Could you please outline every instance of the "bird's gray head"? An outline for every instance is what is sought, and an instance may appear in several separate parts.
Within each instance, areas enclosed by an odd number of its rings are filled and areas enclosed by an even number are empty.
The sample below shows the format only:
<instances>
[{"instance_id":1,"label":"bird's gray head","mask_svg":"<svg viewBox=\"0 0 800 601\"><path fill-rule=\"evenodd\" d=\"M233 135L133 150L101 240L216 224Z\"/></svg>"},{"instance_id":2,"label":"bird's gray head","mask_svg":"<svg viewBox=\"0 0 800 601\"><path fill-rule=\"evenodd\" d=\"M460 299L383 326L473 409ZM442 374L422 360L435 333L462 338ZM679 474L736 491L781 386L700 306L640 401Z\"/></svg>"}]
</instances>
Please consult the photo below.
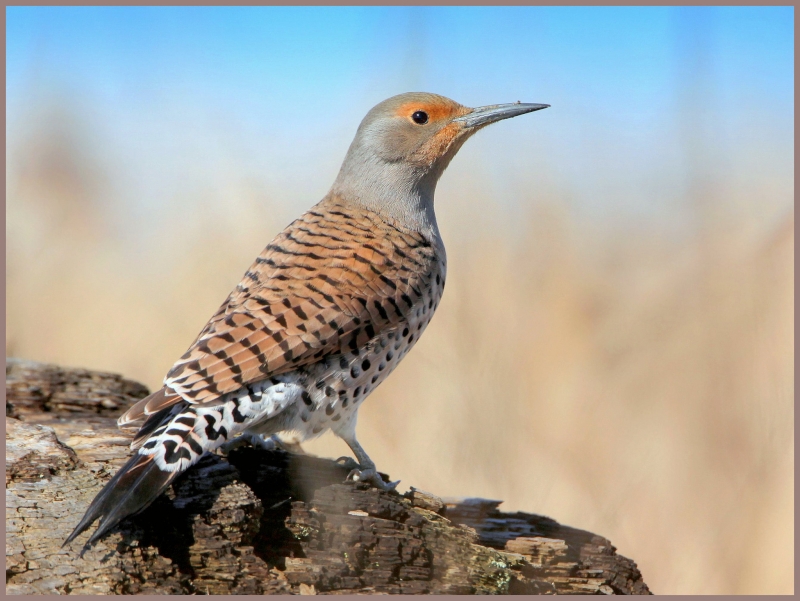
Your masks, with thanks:
<instances>
[{"instance_id":1,"label":"bird's gray head","mask_svg":"<svg viewBox=\"0 0 800 601\"><path fill-rule=\"evenodd\" d=\"M405 93L385 100L370 110L360 125L330 193L346 202L367 207L416 230L436 229L433 201L436 183L446 167L465 141L478 130L494 122L545 108L550 105L516 103L469 108L445 97L428 93Z\"/></svg>"}]
</instances>

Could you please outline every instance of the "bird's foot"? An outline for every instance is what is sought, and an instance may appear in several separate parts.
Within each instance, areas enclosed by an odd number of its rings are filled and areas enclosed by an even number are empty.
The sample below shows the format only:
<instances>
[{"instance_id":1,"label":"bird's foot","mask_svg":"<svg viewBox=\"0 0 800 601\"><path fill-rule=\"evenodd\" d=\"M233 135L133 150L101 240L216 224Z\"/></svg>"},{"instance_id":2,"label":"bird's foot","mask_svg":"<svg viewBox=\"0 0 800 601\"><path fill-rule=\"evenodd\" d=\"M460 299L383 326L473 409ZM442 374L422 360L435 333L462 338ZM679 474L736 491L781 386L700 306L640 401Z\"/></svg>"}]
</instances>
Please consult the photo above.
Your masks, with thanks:
<instances>
[{"instance_id":1,"label":"bird's foot","mask_svg":"<svg viewBox=\"0 0 800 601\"><path fill-rule=\"evenodd\" d=\"M365 482L381 490L388 491L394 491L401 480L386 483L374 467L369 467L366 469L355 468L348 475L347 480L350 480L358 482Z\"/></svg>"},{"instance_id":2,"label":"bird's foot","mask_svg":"<svg viewBox=\"0 0 800 601\"><path fill-rule=\"evenodd\" d=\"M265 440L261 435L245 433L221 445L218 449L221 455L226 456L233 450L242 446L248 444L257 449L261 449L271 451L281 448L280 443L274 436Z\"/></svg>"}]
</instances>

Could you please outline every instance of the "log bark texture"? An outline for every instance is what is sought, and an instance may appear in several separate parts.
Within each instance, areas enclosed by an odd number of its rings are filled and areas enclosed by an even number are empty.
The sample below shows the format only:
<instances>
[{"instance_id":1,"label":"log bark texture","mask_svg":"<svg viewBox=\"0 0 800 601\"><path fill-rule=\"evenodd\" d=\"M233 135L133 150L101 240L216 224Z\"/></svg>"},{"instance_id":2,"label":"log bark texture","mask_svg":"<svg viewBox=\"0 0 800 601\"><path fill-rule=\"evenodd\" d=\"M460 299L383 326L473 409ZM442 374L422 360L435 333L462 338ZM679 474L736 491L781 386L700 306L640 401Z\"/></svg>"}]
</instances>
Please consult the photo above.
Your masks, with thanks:
<instances>
[{"instance_id":1,"label":"log bark texture","mask_svg":"<svg viewBox=\"0 0 800 601\"><path fill-rule=\"evenodd\" d=\"M62 543L100 488L129 455L131 434L116 429L115 417L148 392L144 386L116 375L9 359L7 363L6 438L6 592L14 594L130 594L153 593L197 594L336 593L528 593L649 594L636 563L617 554L610 542L601 536L562 525L549 518L533 514L500 512L499 501L480 499L445 500L413 488L406 494L383 492L361 483L345 482L347 470L333 461L300 454L240 447L225 457L206 455L147 510L128 520L92 548L81 547L87 535L62 549Z\"/></svg>"}]
</instances>

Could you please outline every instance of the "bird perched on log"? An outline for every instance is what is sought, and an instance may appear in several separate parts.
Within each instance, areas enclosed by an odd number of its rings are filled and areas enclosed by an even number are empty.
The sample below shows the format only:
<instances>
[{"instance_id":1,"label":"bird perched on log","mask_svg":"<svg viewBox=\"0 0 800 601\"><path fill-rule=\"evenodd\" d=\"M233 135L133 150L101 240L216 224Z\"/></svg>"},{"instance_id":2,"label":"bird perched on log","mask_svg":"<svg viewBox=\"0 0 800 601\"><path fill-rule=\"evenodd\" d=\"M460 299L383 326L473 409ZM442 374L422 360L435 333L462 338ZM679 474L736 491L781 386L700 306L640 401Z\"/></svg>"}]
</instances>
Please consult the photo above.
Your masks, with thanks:
<instances>
[{"instance_id":1,"label":"bird perched on log","mask_svg":"<svg viewBox=\"0 0 800 601\"><path fill-rule=\"evenodd\" d=\"M366 397L387 377L422 335L441 299L446 277L446 255L434 212L434 194L437 181L463 143L478 130L496 121L543 109L550 105L517 103L468 108L440 95L408 92L385 100L370 110L361 123L332 188L323 199L280 233L260 254L240 282L167 375L162 388L130 408L117 422L122 426L143 422L131 445L136 452L97 495L65 544L73 540L99 518L99 526L87 543L92 544L126 517L144 510L180 474L208 453L240 435L268 437L280 432L294 432L303 440L330 429L350 446L359 464L349 477L386 488L373 463L358 442L355 433L357 412Z\"/></svg>"}]
</instances>

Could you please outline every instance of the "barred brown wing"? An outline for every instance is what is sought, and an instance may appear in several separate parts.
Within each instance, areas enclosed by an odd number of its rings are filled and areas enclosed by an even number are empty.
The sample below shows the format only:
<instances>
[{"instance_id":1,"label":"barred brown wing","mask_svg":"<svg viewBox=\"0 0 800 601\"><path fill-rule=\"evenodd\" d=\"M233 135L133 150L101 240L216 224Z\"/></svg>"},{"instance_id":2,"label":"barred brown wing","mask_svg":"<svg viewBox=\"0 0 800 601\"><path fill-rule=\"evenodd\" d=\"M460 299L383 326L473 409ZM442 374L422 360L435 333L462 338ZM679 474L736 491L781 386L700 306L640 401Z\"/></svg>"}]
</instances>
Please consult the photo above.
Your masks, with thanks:
<instances>
[{"instance_id":1,"label":"barred brown wing","mask_svg":"<svg viewBox=\"0 0 800 601\"><path fill-rule=\"evenodd\" d=\"M436 250L423 236L396 228L369 211L346 208L333 198L327 198L288 227L261 253L239 284L189 349L168 373L165 385L191 403L205 403L249 383L283 373L348 348L358 348L385 329L406 319L431 287L441 285ZM148 407L147 413L160 410L164 404Z\"/></svg>"}]
</instances>

